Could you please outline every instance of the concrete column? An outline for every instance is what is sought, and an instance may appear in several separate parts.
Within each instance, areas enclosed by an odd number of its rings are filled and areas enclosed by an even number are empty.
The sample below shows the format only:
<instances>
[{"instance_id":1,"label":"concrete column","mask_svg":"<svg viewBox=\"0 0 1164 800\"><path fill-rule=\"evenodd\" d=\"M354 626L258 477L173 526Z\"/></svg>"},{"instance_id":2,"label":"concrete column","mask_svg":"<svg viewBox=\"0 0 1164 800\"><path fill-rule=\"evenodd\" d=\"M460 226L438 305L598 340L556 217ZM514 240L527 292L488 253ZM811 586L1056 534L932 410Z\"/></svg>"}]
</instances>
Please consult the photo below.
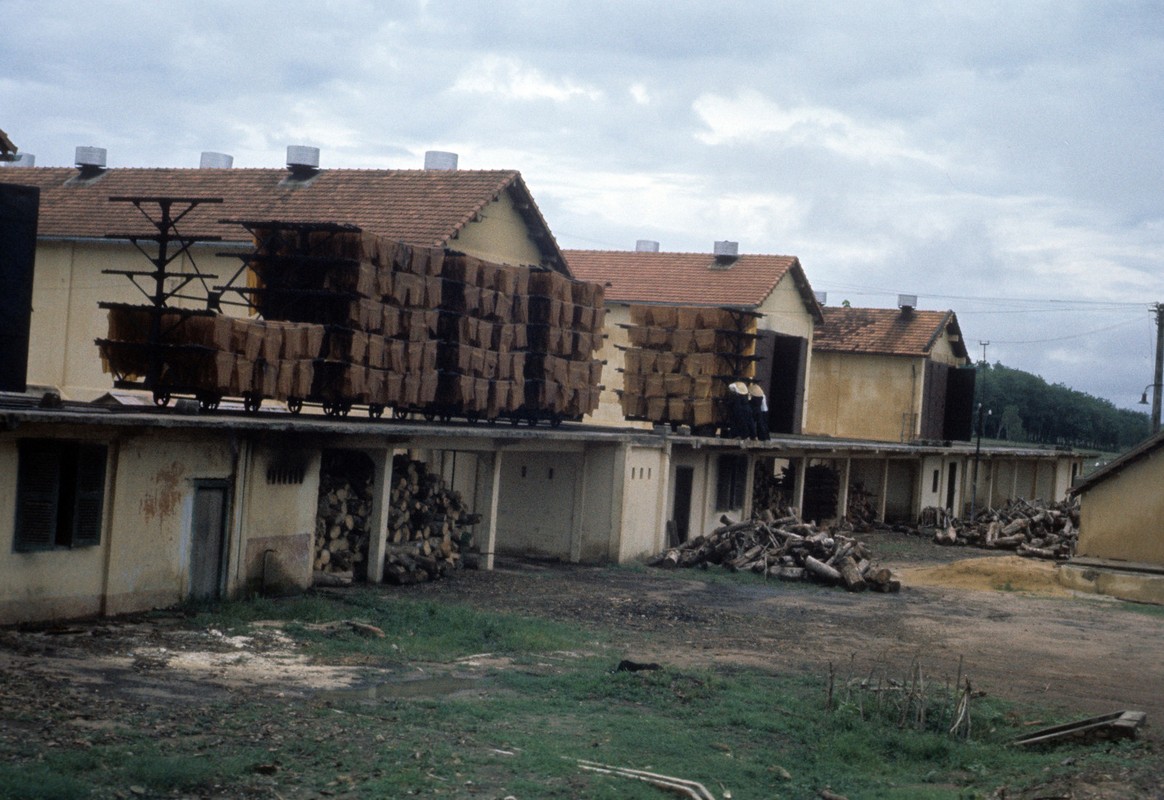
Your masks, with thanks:
<instances>
[{"instance_id":1,"label":"concrete column","mask_svg":"<svg viewBox=\"0 0 1164 800\"><path fill-rule=\"evenodd\" d=\"M844 463L837 501L837 521L840 522L844 520L847 514L849 487L851 480L851 467L852 461L851 457L846 456Z\"/></svg>"},{"instance_id":2,"label":"concrete column","mask_svg":"<svg viewBox=\"0 0 1164 800\"><path fill-rule=\"evenodd\" d=\"M794 495L794 504L799 514L803 515L804 510L803 506L808 462L809 458L803 455L798 458Z\"/></svg>"},{"instance_id":3,"label":"concrete column","mask_svg":"<svg viewBox=\"0 0 1164 800\"><path fill-rule=\"evenodd\" d=\"M499 497L503 451L498 450L488 454L483 454L478 460L478 486L479 498L478 503L484 526L483 536L479 538L478 544L484 557L483 569L493 570L496 545Z\"/></svg>"},{"instance_id":4,"label":"concrete column","mask_svg":"<svg viewBox=\"0 0 1164 800\"><path fill-rule=\"evenodd\" d=\"M573 495L573 507L571 517L571 526L569 548L569 558L572 563L578 563L581 559L581 554L583 519L585 512L586 482L586 474L591 451L587 447L581 455L580 462L576 471Z\"/></svg>"},{"instance_id":5,"label":"concrete column","mask_svg":"<svg viewBox=\"0 0 1164 800\"><path fill-rule=\"evenodd\" d=\"M889 458L884 458L883 463L882 474L878 499L878 518L884 523L885 517L887 505L887 497L889 477Z\"/></svg>"},{"instance_id":6,"label":"concrete column","mask_svg":"<svg viewBox=\"0 0 1164 800\"><path fill-rule=\"evenodd\" d=\"M741 521L749 520L752 516L753 508L755 481L755 456L749 452L746 457L747 459L747 470L745 478L745 492L743 509L742 510Z\"/></svg>"},{"instance_id":7,"label":"concrete column","mask_svg":"<svg viewBox=\"0 0 1164 800\"><path fill-rule=\"evenodd\" d=\"M380 583L383 579L383 571L386 552L391 490L393 482L393 449L366 452L373 462L374 478L372 490L373 502L369 523L369 540L367 574L367 583Z\"/></svg>"}]
</instances>

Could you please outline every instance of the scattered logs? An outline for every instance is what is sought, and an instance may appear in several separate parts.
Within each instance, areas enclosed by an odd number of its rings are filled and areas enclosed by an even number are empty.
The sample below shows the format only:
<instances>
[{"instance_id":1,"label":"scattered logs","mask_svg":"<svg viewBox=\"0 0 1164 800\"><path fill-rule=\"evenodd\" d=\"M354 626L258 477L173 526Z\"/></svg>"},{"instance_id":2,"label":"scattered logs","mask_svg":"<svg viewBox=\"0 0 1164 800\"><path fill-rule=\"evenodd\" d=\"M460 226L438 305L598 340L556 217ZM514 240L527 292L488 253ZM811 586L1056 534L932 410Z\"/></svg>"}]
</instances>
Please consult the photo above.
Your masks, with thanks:
<instances>
[{"instance_id":1,"label":"scattered logs","mask_svg":"<svg viewBox=\"0 0 1164 800\"><path fill-rule=\"evenodd\" d=\"M1009 501L1000 509L987 508L976 514L973 520L956 519L941 509L930 507L923 510L918 523L919 532L932 536L936 543L946 545L974 546L983 548L1010 550L1021 556L1063 561L1073 555L1078 540L1080 511L1078 499L1053 503L1018 499Z\"/></svg>"},{"instance_id":2,"label":"scattered logs","mask_svg":"<svg viewBox=\"0 0 1164 800\"><path fill-rule=\"evenodd\" d=\"M793 514L778 518L766 511L763 518L744 522L733 522L727 517L721 517L722 525L709 533L695 537L677 547L670 548L648 560L648 565L666 568L721 566L734 572L744 570L783 580L810 580L831 585L840 585L851 591L898 592L901 584L889 570L875 565L869 548L859 540L806 523Z\"/></svg>"}]
</instances>

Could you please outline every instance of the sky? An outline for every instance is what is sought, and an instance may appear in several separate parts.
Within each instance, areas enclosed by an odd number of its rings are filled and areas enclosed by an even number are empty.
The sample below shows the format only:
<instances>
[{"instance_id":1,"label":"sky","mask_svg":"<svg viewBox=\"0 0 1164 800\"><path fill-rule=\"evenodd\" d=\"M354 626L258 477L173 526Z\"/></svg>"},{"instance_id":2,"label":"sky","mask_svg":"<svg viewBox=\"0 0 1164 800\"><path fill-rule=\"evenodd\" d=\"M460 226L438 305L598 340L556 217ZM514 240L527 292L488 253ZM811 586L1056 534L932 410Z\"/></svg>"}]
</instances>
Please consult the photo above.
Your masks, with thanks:
<instances>
[{"instance_id":1,"label":"sky","mask_svg":"<svg viewBox=\"0 0 1164 800\"><path fill-rule=\"evenodd\" d=\"M1132 409L1153 377L1156 303L1164 300L1164 7L1154 0L959 2L686 2L539 0L349 2L0 0L0 128L40 166L72 166L76 146L105 147L110 167L197 167L201 151L229 153L236 167L283 167L287 145L319 146L321 168L420 168L427 150L455 151L461 169L518 169L563 248L628 250L640 239L658 240L663 251L711 252L714 240L738 241L740 252L796 255L827 304L893 308L899 294L917 295L919 308L956 310L972 358L1015 367Z\"/></svg>"}]
</instances>

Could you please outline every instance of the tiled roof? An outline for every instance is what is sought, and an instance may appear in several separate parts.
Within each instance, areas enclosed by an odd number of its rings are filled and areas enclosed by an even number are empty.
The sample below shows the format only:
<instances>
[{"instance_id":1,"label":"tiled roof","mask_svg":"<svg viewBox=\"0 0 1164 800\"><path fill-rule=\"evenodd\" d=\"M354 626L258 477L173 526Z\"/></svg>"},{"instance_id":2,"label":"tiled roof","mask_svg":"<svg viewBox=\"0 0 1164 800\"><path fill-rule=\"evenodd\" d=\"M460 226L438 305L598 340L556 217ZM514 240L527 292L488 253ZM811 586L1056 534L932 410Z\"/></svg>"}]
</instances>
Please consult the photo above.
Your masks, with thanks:
<instances>
[{"instance_id":1,"label":"tiled roof","mask_svg":"<svg viewBox=\"0 0 1164 800\"><path fill-rule=\"evenodd\" d=\"M103 237L107 234L146 231L139 212L128 203L110 203L109 196L221 197L224 203L200 206L181 223L181 233L194 236L219 236L228 241L248 241L244 228L217 224L219 219L269 220L355 224L371 233L421 246L456 246L449 240L505 191L509 191L548 262L561 261L559 248L517 171L429 170L324 170L304 181L289 180L290 172L278 169L177 169L113 168L92 180L78 180L79 171L69 168L27 168L0 171L0 182L34 185L41 189L38 234L42 237Z\"/></svg>"},{"instance_id":2,"label":"tiled roof","mask_svg":"<svg viewBox=\"0 0 1164 800\"><path fill-rule=\"evenodd\" d=\"M967 353L954 311L926 311L914 309L906 313L898 309L885 309L838 307L823 307L824 322L814 330L813 350L833 352L912 356L924 356L929 354L941 335L947 330L955 337L951 344L956 355L965 360Z\"/></svg>"},{"instance_id":3,"label":"tiled roof","mask_svg":"<svg viewBox=\"0 0 1164 800\"><path fill-rule=\"evenodd\" d=\"M683 253L624 251L566 250L565 255L571 274L582 280L604 284L606 300L616 302L757 307L762 303L786 275L791 275L811 313L819 317L819 308L798 259L794 256L743 254L727 262L718 262L714 255L707 253Z\"/></svg>"}]
</instances>

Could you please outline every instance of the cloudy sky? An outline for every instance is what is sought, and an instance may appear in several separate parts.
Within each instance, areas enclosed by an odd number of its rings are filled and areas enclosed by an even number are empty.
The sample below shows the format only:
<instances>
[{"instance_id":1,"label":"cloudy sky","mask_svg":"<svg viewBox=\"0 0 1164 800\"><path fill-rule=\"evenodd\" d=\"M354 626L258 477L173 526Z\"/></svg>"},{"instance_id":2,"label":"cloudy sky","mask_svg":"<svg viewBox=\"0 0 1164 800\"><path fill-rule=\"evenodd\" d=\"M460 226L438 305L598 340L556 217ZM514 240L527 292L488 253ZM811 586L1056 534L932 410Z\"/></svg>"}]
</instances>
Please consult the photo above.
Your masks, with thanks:
<instances>
[{"instance_id":1,"label":"cloudy sky","mask_svg":"<svg viewBox=\"0 0 1164 800\"><path fill-rule=\"evenodd\" d=\"M318 145L323 168L417 168L426 150L457 151L462 168L519 168L563 248L632 249L639 238L659 240L663 250L710 252L714 239L738 240L740 251L797 255L826 302L892 308L899 293L917 294L920 308L956 310L974 357L999 361L1131 408L1153 376L1154 303L1164 300L1164 12L1157 0L978 2L671 2L531 0L368 2L98 2L0 0L0 127L41 166L71 166L76 145L105 146L110 167L195 167L202 150L230 153L236 167L282 167L287 144Z\"/></svg>"}]
</instances>

